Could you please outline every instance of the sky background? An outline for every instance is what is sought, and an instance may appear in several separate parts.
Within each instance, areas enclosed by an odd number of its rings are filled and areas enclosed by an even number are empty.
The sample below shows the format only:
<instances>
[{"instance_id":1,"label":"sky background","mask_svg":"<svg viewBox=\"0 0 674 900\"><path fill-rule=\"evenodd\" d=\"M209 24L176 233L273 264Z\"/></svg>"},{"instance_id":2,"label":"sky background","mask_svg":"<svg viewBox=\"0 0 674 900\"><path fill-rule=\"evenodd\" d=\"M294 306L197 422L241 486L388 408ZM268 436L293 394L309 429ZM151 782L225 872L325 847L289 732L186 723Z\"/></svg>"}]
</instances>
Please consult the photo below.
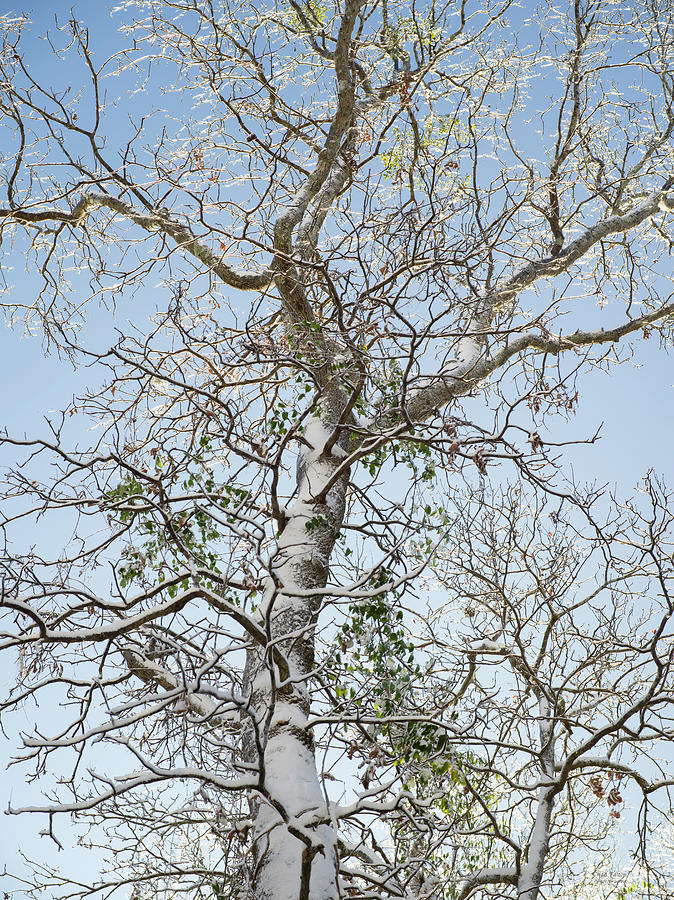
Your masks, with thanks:
<instances>
[{"instance_id":1,"label":"sky background","mask_svg":"<svg viewBox=\"0 0 674 900\"><path fill-rule=\"evenodd\" d=\"M674 359L660 348L656 338L638 343L631 361L614 368L610 376L600 373L582 379L579 412L566 423L555 426L566 439L581 439L591 436L601 424L601 438L595 445L571 447L564 453L577 481L610 485L620 498L628 498L641 478L652 468L674 486L673 448L674 444ZM46 356L40 335L26 335L20 327L10 328L0 328L0 425L15 436L47 436L45 417L65 407L87 382L88 372L54 356ZM20 866L20 850L39 860L58 861L59 855L52 842L35 834L44 826L44 820L31 817L4 817L0 817L0 873L3 865L14 870ZM17 806L36 800L41 784L25 786L22 772L15 766L0 781L0 810L5 809L10 801ZM113 28L105 4L75 5L89 23L94 44L106 42ZM36 35L52 24L55 14L68 18L72 3L52 2L31 4ZM0 773L4 769L16 746L17 731L32 724L30 709L6 724L7 740L0 739ZM52 63L43 45L35 37L27 43L38 75L47 74ZM25 260L15 259L13 272L7 272L8 279L17 282L17 297L24 288L28 297L31 276L23 274ZM112 323L123 329L128 315L122 303L112 319L105 317L105 329ZM8 683L12 677L7 656L0 659L0 683ZM0 12L7 15L17 11L16 5L0 1ZM82 873L95 870L95 861L82 861ZM102 332L95 335L102 346L108 335ZM68 830L61 826L61 835L67 847ZM144 301L152 308L149 292ZM4 887L1 873L0 890Z\"/></svg>"}]
</instances>

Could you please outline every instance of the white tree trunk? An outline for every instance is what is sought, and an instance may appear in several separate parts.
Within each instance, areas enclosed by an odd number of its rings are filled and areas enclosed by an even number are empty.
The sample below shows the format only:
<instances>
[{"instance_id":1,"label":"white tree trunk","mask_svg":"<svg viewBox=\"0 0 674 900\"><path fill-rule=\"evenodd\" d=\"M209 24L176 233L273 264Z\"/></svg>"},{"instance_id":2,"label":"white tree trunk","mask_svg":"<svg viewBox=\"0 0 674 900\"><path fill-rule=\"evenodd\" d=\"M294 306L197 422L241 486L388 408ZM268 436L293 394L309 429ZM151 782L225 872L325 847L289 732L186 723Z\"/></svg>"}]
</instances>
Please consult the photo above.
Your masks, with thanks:
<instances>
[{"instance_id":1,"label":"white tree trunk","mask_svg":"<svg viewBox=\"0 0 674 900\"><path fill-rule=\"evenodd\" d=\"M246 735L246 758L251 762L261 760L261 791L252 798L256 868L253 881L256 900L334 900L338 897L336 832L326 821L327 807L317 772L312 733L307 726L309 707L308 683L314 664L314 631L321 598L293 595L297 589L303 592L326 585L330 555L343 517L347 475L340 478L323 499L320 495L341 459L324 453L324 447L333 430L316 418L308 423L304 436L311 447L302 455L298 471L298 493L293 505L286 510L287 520L279 539L259 614L272 645L281 651L290 671L284 673L268 649L267 657L259 650L250 651L247 668L251 710L255 724ZM318 816L324 824L315 824Z\"/></svg>"},{"instance_id":2,"label":"white tree trunk","mask_svg":"<svg viewBox=\"0 0 674 900\"><path fill-rule=\"evenodd\" d=\"M529 844L527 863L522 867L518 884L518 900L538 900L549 846L550 829L555 793L550 785L544 785L539 789L536 815ZM555 752L553 719L549 699L539 690L538 702L540 719L539 724L541 751L541 766L544 774L550 782L555 782Z\"/></svg>"}]
</instances>

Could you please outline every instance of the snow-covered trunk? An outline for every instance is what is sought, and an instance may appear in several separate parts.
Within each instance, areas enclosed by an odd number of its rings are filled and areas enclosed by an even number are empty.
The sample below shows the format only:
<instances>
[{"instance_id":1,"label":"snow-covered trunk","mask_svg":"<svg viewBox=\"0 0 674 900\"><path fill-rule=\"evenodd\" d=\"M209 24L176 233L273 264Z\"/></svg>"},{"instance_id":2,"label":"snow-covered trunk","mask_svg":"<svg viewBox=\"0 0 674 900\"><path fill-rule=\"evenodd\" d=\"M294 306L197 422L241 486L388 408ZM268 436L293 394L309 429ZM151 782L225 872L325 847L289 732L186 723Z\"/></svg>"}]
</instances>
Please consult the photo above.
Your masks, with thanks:
<instances>
[{"instance_id":1,"label":"snow-covered trunk","mask_svg":"<svg viewBox=\"0 0 674 900\"><path fill-rule=\"evenodd\" d=\"M527 863L522 866L518 882L518 900L538 900L545 864L549 848L550 827L555 795L555 769L554 730L549 699L539 690L538 698L540 722L539 728L541 745L540 758L544 777L549 783L539 788L536 816L529 844Z\"/></svg>"},{"instance_id":2,"label":"snow-covered trunk","mask_svg":"<svg viewBox=\"0 0 674 900\"><path fill-rule=\"evenodd\" d=\"M338 898L336 832L327 819L326 804L317 771L312 733L308 727L309 703L308 683L314 666L314 632L321 599L306 592L325 585L336 536L343 519L347 478L343 475L325 494L324 490L340 462L339 441L330 454L323 449L333 430L317 416L308 422L303 438L308 442L298 466L297 498L286 511L287 519L278 541L259 614L268 636L267 652L256 649L250 651L246 669L252 726L248 730L245 742L246 758L260 766L260 789L251 799L254 830L255 871L252 878L255 900L334 900ZM339 419L333 407L331 421ZM272 646L281 652L274 658ZM321 416L328 418L325 408Z\"/></svg>"}]
</instances>

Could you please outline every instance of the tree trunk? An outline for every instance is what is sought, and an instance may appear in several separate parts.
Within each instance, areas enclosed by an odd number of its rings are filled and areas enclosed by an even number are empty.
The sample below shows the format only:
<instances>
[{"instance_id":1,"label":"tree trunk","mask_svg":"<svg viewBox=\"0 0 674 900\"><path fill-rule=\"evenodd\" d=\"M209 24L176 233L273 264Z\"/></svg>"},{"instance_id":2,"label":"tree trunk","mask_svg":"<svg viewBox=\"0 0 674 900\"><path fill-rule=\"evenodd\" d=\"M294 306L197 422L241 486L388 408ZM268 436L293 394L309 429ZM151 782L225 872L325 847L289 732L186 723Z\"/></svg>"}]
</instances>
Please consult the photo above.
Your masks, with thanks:
<instances>
[{"instance_id":1,"label":"tree trunk","mask_svg":"<svg viewBox=\"0 0 674 900\"><path fill-rule=\"evenodd\" d=\"M529 844L527 863L521 869L518 884L518 900L538 900L549 846L550 830L555 793L551 786L541 786L538 793L537 810ZM552 783L555 779L555 760L554 723L550 702L539 689L538 693L540 745L541 743L540 762L543 775Z\"/></svg>"},{"instance_id":2,"label":"tree trunk","mask_svg":"<svg viewBox=\"0 0 674 900\"><path fill-rule=\"evenodd\" d=\"M287 520L279 538L258 616L269 637L266 653L260 647L250 650L245 673L250 699L250 725L246 730L244 749L246 760L260 767L260 790L250 799L254 826L254 859L253 889L256 900L334 900L338 897L336 831L326 823L327 807L317 772L312 731L308 728L309 700L307 685L314 666L314 631L320 608L320 596L294 596L294 591L307 591L326 585L330 557L343 516L348 474L343 475L322 499L321 493L341 459L324 453L325 444L333 430L316 417L309 422L303 435L310 445L300 458L296 499L286 512ZM274 656L274 649L280 650L285 662ZM324 824L315 824L318 816Z\"/></svg>"}]
</instances>

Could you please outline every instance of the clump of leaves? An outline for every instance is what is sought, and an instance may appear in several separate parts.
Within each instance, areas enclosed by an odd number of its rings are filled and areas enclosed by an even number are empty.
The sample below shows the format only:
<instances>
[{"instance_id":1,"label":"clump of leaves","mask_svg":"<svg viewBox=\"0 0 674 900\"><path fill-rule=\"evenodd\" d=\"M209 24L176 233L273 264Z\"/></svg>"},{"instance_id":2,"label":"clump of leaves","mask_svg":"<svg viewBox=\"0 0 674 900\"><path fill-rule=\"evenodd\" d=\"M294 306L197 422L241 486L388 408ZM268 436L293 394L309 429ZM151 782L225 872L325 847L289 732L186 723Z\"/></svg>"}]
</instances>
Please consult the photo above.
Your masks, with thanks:
<instances>
[{"instance_id":1,"label":"clump of leaves","mask_svg":"<svg viewBox=\"0 0 674 900\"><path fill-rule=\"evenodd\" d=\"M450 137L457 145L466 138L466 133L457 119L451 115L438 115L431 113L417 129L407 128L393 128L390 149L382 153L380 157L383 164L385 177L395 183L402 181L404 177L408 176L415 165L426 165L433 156L446 153ZM457 173L459 169L459 162L454 157L443 162L443 172L448 181L447 187L458 190L459 180Z\"/></svg>"},{"instance_id":2,"label":"clump of leaves","mask_svg":"<svg viewBox=\"0 0 674 900\"><path fill-rule=\"evenodd\" d=\"M215 495L216 487L212 472L205 462L204 455L208 448L208 438L202 437L199 452L192 457L182 485L186 498L176 506L157 496L155 483L142 481L135 475L129 474L107 493L107 501L113 517L127 527L131 543L124 549L116 568L117 578L122 589L138 582L144 585L162 583L171 579L188 565L207 568L214 573L220 573L215 545L221 534L203 501ZM247 491L232 485L226 485L218 491L217 502L219 507L237 506L247 498ZM181 583L168 585L167 590L171 597L190 586L186 577ZM161 458L155 454L155 468L159 471L162 467ZM204 586L212 589L214 585L207 579L202 579Z\"/></svg>"},{"instance_id":3,"label":"clump of leaves","mask_svg":"<svg viewBox=\"0 0 674 900\"><path fill-rule=\"evenodd\" d=\"M325 5L316 0L306 0L306 2L296 4L292 3L292 8L297 11L287 17L288 26L295 31L303 33L310 33L315 30L319 30L326 24L327 18L327 11Z\"/></svg>"}]
</instances>

